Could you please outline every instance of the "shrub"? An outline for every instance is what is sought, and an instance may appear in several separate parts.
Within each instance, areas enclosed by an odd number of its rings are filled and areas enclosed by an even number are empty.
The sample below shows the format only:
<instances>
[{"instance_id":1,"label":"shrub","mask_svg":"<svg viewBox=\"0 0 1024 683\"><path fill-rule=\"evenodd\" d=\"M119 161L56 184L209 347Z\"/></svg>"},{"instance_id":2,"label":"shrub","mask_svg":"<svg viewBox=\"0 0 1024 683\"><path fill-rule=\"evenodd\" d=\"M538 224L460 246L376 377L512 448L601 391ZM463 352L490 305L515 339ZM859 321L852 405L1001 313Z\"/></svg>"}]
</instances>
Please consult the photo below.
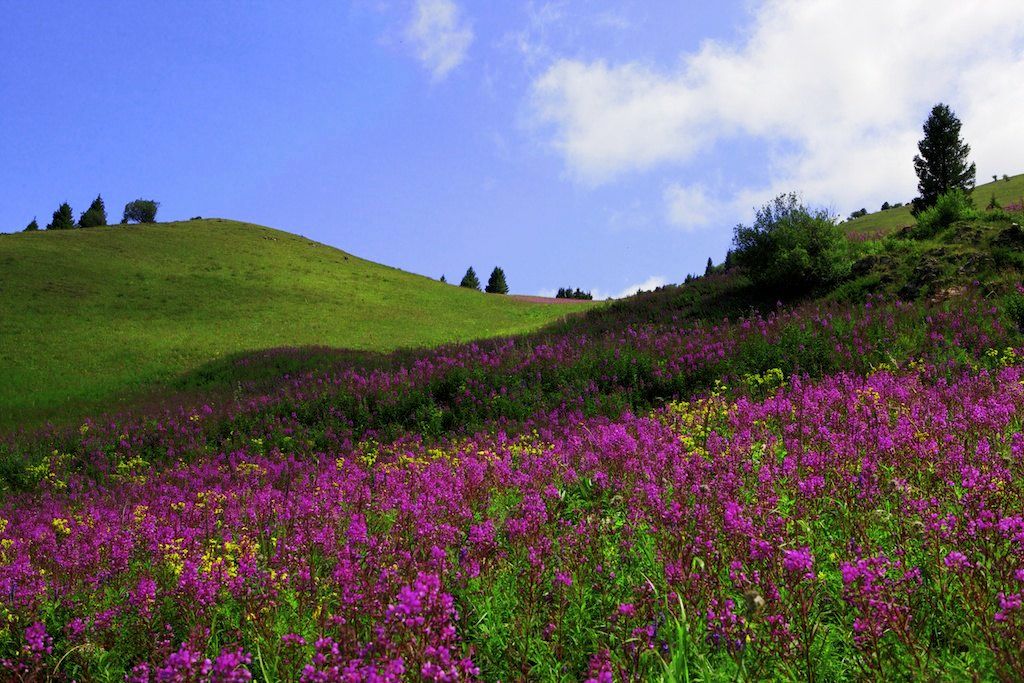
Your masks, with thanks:
<instances>
[{"instance_id":1,"label":"shrub","mask_svg":"<svg viewBox=\"0 0 1024 683\"><path fill-rule=\"evenodd\" d=\"M75 228L75 223L72 210L68 202L63 202L57 210L53 213L51 223L47 225L46 230L62 230Z\"/></svg>"},{"instance_id":2,"label":"shrub","mask_svg":"<svg viewBox=\"0 0 1024 683\"><path fill-rule=\"evenodd\" d=\"M812 209L803 204L796 193L780 195L757 211L754 223L750 226L737 225L734 234L734 260L748 275L755 285L782 292L794 292L836 283L848 275L852 264L847 241L836 224L835 217L824 209Z\"/></svg>"},{"instance_id":3,"label":"shrub","mask_svg":"<svg viewBox=\"0 0 1024 683\"><path fill-rule=\"evenodd\" d=\"M910 234L917 239L929 238L958 221L979 217L969 194L960 188L955 188L939 196L934 206L926 209L918 215L917 224Z\"/></svg>"},{"instance_id":4,"label":"shrub","mask_svg":"<svg viewBox=\"0 0 1024 683\"><path fill-rule=\"evenodd\" d=\"M39 231L39 226L37 221L34 217L33 220L24 228L23 232Z\"/></svg>"},{"instance_id":5,"label":"shrub","mask_svg":"<svg viewBox=\"0 0 1024 683\"><path fill-rule=\"evenodd\" d=\"M122 225L130 222L143 223L154 223L157 212L160 203L152 200L138 199L126 204L122 220Z\"/></svg>"},{"instance_id":6,"label":"shrub","mask_svg":"<svg viewBox=\"0 0 1024 683\"><path fill-rule=\"evenodd\" d=\"M1003 305L1003 309L1008 319L1019 331L1024 331L1024 288L1018 285L1017 290L1004 298Z\"/></svg>"}]
</instances>

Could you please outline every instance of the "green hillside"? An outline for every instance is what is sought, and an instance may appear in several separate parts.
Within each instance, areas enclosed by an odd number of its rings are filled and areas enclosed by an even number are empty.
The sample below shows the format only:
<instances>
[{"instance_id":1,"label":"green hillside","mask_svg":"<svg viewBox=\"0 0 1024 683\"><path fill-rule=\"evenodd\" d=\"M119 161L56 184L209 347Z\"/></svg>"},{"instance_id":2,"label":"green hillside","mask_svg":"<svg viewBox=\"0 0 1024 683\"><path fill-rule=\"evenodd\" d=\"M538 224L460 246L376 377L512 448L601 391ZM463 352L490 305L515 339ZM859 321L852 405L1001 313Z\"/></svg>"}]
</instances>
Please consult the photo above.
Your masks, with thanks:
<instances>
[{"instance_id":1,"label":"green hillside","mask_svg":"<svg viewBox=\"0 0 1024 683\"><path fill-rule=\"evenodd\" d=\"M843 224L848 233L874 237L886 234L915 223L909 204L901 207L873 213L854 219ZM1005 180L1000 179L977 186L972 195L978 209L985 209L994 193L998 203L1003 206L1024 201L1024 173Z\"/></svg>"},{"instance_id":2,"label":"green hillside","mask_svg":"<svg viewBox=\"0 0 1024 683\"><path fill-rule=\"evenodd\" d=\"M0 235L0 429L99 408L231 354L270 347L312 345L383 351L530 331L589 304L550 305L479 293L373 263L299 236L250 224L216 219L151 225Z\"/></svg>"}]
</instances>

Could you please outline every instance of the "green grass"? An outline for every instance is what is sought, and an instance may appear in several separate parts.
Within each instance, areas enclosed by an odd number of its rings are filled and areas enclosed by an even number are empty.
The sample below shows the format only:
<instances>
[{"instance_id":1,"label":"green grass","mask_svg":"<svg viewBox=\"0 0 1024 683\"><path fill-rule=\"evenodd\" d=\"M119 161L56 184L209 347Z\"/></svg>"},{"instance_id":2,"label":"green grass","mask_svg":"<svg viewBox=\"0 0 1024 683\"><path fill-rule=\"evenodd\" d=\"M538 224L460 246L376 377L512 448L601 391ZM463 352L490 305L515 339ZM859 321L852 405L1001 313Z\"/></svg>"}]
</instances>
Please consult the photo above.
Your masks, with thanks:
<instances>
[{"instance_id":1,"label":"green grass","mask_svg":"<svg viewBox=\"0 0 1024 683\"><path fill-rule=\"evenodd\" d=\"M108 407L171 382L186 373L239 352L276 347L314 345L373 351L387 351L531 331L590 304L541 305L472 291L367 261L296 235L249 224L215 219L162 224L0 235L0 430L62 419Z\"/></svg>"},{"instance_id":2,"label":"green grass","mask_svg":"<svg viewBox=\"0 0 1024 683\"><path fill-rule=\"evenodd\" d=\"M844 223L843 227L847 232L874 237L884 236L904 227L915 225L915 220L911 214L910 205L877 212ZM1024 174L1013 176L1007 181L1001 179L977 186L972 194L976 207L981 210L985 209L994 193L997 201L1003 206L1024 200Z\"/></svg>"}]
</instances>

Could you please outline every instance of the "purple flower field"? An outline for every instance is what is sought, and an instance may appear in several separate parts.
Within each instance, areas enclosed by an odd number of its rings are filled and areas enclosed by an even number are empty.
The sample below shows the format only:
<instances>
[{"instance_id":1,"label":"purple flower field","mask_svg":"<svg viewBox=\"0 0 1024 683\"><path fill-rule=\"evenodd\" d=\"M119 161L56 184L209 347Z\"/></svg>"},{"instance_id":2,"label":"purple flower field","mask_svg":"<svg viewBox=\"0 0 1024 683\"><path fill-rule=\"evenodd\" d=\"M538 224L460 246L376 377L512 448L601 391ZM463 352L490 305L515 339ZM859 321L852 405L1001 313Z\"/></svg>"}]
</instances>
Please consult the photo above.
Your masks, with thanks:
<instances>
[{"instance_id":1,"label":"purple flower field","mask_svg":"<svg viewBox=\"0 0 1024 683\"><path fill-rule=\"evenodd\" d=\"M86 421L77 428L19 437L4 446L6 457L24 460L0 504L0 662L11 680L227 681L502 680L1024 679L1024 354L992 306L979 297L933 307L874 301L864 306L813 306L716 324L664 320L611 333L587 331L442 349L371 370L347 365L281 380L278 386L210 404L191 403Z\"/></svg>"}]
</instances>

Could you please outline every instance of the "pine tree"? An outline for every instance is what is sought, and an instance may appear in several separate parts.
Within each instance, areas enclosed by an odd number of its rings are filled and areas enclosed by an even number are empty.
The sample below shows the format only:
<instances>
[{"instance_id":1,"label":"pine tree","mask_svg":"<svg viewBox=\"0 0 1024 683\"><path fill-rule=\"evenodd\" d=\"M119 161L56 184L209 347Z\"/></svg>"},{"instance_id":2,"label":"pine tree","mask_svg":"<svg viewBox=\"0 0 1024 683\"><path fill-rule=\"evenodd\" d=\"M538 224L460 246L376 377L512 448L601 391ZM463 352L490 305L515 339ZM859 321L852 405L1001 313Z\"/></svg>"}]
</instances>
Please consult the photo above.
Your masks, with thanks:
<instances>
[{"instance_id":1,"label":"pine tree","mask_svg":"<svg viewBox=\"0 0 1024 683\"><path fill-rule=\"evenodd\" d=\"M68 203L64 202L60 206L53 214L51 223L47 225L46 230L60 230L71 229L75 227L75 222L72 209Z\"/></svg>"},{"instance_id":2,"label":"pine tree","mask_svg":"<svg viewBox=\"0 0 1024 683\"><path fill-rule=\"evenodd\" d=\"M32 221L23 229L24 232L39 231L39 226L35 216Z\"/></svg>"},{"instance_id":3,"label":"pine tree","mask_svg":"<svg viewBox=\"0 0 1024 683\"><path fill-rule=\"evenodd\" d=\"M461 281L459 286L473 289L480 290L480 282L472 266L470 266Z\"/></svg>"},{"instance_id":4,"label":"pine tree","mask_svg":"<svg viewBox=\"0 0 1024 683\"><path fill-rule=\"evenodd\" d=\"M706 276L712 274L714 268L713 261L711 257L709 257L707 262L705 271L704 275Z\"/></svg>"},{"instance_id":5,"label":"pine tree","mask_svg":"<svg viewBox=\"0 0 1024 683\"><path fill-rule=\"evenodd\" d=\"M446 277L443 273L439 280L442 283L447 283Z\"/></svg>"},{"instance_id":6,"label":"pine tree","mask_svg":"<svg viewBox=\"0 0 1024 683\"><path fill-rule=\"evenodd\" d=\"M914 167L919 179L918 188L920 196L913 201L914 212L919 213L935 204L939 196L953 189L960 189L968 193L974 188L976 169L975 163L966 164L971 149L960 137L961 123L947 105L940 103L934 106L923 127L924 137L918 144L919 154L914 157Z\"/></svg>"},{"instance_id":7,"label":"pine tree","mask_svg":"<svg viewBox=\"0 0 1024 683\"><path fill-rule=\"evenodd\" d=\"M509 290L503 269L499 267L495 267L492 272L489 278L488 283L485 289L486 293L508 294Z\"/></svg>"},{"instance_id":8,"label":"pine tree","mask_svg":"<svg viewBox=\"0 0 1024 683\"><path fill-rule=\"evenodd\" d=\"M90 227L94 227L107 225L107 216L104 203L101 196L99 194L86 211L81 216L79 220L79 227L85 228Z\"/></svg>"}]
</instances>

